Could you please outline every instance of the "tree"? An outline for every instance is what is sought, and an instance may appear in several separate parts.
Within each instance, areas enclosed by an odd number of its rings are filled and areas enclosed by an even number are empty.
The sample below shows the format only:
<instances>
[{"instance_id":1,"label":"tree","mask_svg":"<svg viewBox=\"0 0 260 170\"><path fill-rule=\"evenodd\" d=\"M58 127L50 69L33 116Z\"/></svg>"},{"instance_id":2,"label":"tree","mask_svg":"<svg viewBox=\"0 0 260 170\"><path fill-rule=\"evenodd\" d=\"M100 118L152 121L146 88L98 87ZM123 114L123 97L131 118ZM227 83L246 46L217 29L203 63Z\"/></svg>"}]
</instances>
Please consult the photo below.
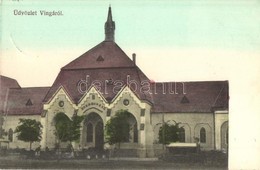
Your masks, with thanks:
<instances>
[{"instance_id":1,"label":"tree","mask_svg":"<svg viewBox=\"0 0 260 170\"><path fill-rule=\"evenodd\" d=\"M86 116L81 116L75 115L72 117L71 126L70 132L69 139L70 142L75 141L79 141L81 133L80 128L81 128L81 124L85 117Z\"/></svg>"},{"instance_id":2,"label":"tree","mask_svg":"<svg viewBox=\"0 0 260 170\"><path fill-rule=\"evenodd\" d=\"M17 134L18 139L23 141L31 143L30 144L30 149L31 151L31 146L33 142L37 142L41 141L42 128L42 124L38 121L30 119L19 119L19 124L16 128L15 131Z\"/></svg>"},{"instance_id":3,"label":"tree","mask_svg":"<svg viewBox=\"0 0 260 170\"><path fill-rule=\"evenodd\" d=\"M80 136L81 121L82 122L84 118L84 116L73 115L73 116L70 120L69 118L65 113L61 112L60 112L56 114L54 118L55 126L55 135L58 139L59 141L58 145L61 142L65 142L69 141L71 145L72 140L73 141L75 141L79 140Z\"/></svg>"},{"instance_id":4,"label":"tree","mask_svg":"<svg viewBox=\"0 0 260 170\"><path fill-rule=\"evenodd\" d=\"M69 141L68 140L70 125L70 120L64 113L60 112L61 113L57 113L54 118L55 126L55 131L54 133L58 140L58 143L63 142Z\"/></svg>"},{"instance_id":5,"label":"tree","mask_svg":"<svg viewBox=\"0 0 260 170\"><path fill-rule=\"evenodd\" d=\"M174 124L170 124L167 122L162 124L162 125L159 130L159 143L165 144L169 144L173 142L178 142L180 138L179 135L179 133L181 129L181 127L179 127L179 124L181 123L176 123L174 120Z\"/></svg>"},{"instance_id":6,"label":"tree","mask_svg":"<svg viewBox=\"0 0 260 170\"><path fill-rule=\"evenodd\" d=\"M110 145L112 144L119 143L119 149L120 147L120 143L122 142L126 142L129 140L129 136L130 126L128 122L129 117L132 114L125 110L119 110L115 115L115 116L110 119L107 123L105 127L107 137L106 135L106 139L107 141Z\"/></svg>"}]
</instances>

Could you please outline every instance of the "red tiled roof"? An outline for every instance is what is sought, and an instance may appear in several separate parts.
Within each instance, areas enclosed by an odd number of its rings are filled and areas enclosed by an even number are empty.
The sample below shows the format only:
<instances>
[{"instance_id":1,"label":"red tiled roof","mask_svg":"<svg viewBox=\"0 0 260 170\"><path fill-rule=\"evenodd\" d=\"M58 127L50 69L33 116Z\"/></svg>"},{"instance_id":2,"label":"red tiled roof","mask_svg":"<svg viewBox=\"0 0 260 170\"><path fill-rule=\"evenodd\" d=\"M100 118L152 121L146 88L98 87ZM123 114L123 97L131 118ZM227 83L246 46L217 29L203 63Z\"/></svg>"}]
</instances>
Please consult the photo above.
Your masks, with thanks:
<instances>
[{"instance_id":1,"label":"red tiled roof","mask_svg":"<svg viewBox=\"0 0 260 170\"><path fill-rule=\"evenodd\" d=\"M49 89L49 87L33 87L31 88L20 88L10 89L8 97L7 110L7 115L39 115L42 113L43 109L43 102L42 102Z\"/></svg>"},{"instance_id":2,"label":"red tiled roof","mask_svg":"<svg viewBox=\"0 0 260 170\"><path fill-rule=\"evenodd\" d=\"M0 113L3 113L5 109L4 108L5 103L8 93L8 89L13 88L20 88L20 86L16 80L11 78L0 75Z\"/></svg>"},{"instance_id":3,"label":"red tiled roof","mask_svg":"<svg viewBox=\"0 0 260 170\"><path fill-rule=\"evenodd\" d=\"M127 83L127 76L130 76L128 83L131 81L135 81L138 87L134 92L141 100L145 100L153 104L152 112L212 112L212 108L224 109L228 109L228 81L189 82L184 82L185 86L185 92L188 94L182 94L182 86L180 82L176 86L178 94L169 94L169 85L174 86L175 82L159 83L151 83L151 90L152 94L143 93L140 87L142 87L141 83L145 81L149 83L149 79L145 75L125 53L121 49L117 44L112 41L104 41L67 65L62 68L54 83L50 89L43 102L48 102L58 89L63 86L72 99L74 103L78 103L83 95L78 89L78 83L82 80L87 80L88 83L85 92L91 86L93 82L97 82L96 87L107 100L110 101L114 98L116 94L113 90L117 87L117 91L121 90L115 84L106 84L107 81L112 80L112 83L116 81L122 81L123 83L121 87ZM158 92L163 88L163 83L166 87L166 94ZM135 88L133 84L130 87L133 91ZM157 94L153 94L156 86ZM87 79L86 76L90 76ZM173 86L173 90L175 90Z\"/></svg>"},{"instance_id":4,"label":"red tiled roof","mask_svg":"<svg viewBox=\"0 0 260 170\"><path fill-rule=\"evenodd\" d=\"M108 101L112 100L117 93L127 82L131 83L131 82L135 81L139 89L141 81L148 81L147 77L143 74L139 68L135 66L136 67L114 68L90 69L70 70L66 70L62 69L56 79L50 90L43 101L47 103L59 88L61 86L63 86L72 99L75 104L80 100L83 95L78 88L78 83L82 80L87 80L88 82L86 89L84 86L81 90L86 91L96 81L95 86ZM140 93L140 91L136 89L136 93L140 99L145 99L149 100L150 96L146 94ZM123 85L117 84L113 84L120 81ZM133 83L129 86L135 88ZM112 84L106 83L112 80ZM87 79L86 76L90 76ZM129 79L129 81L126 80Z\"/></svg>"},{"instance_id":5,"label":"red tiled roof","mask_svg":"<svg viewBox=\"0 0 260 170\"><path fill-rule=\"evenodd\" d=\"M89 76L88 83L88 89L94 81L99 81L101 85L97 87L103 95L109 102L117 94L112 91L115 89L115 85L105 83L110 80L114 81L122 81L122 88L127 82L127 76L130 76L130 80L133 80L140 84L140 82L148 79L144 74L135 64L123 51L115 42L111 41L104 41L99 44L82 55L62 68L50 90L43 102L48 102L61 85L64 87L72 99L74 103L77 103L83 95L77 88L80 80L86 80L86 76ZM137 92L139 99L146 99L150 98L150 95L142 94ZM119 91L120 87L115 90Z\"/></svg>"},{"instance_id":6,"label":"red tiled roof","mask_svg":"<svg viewBox=\"0 0 260 170\"><path fill-rule=\"evenodd\" d=\"M156 85L156 92L158 93L153 95L153 100L154 106L152 112L184 112L188 113L195 112L212 112L212 108L222 109L228 109L228 102L229 98L228 89L228 81L205 81L203 82L184 82L184 95L183 92L183 84L180 82L155 83L153 87L153 92ZM169 89L172 91L176 91L175 94L169 94ZM167 93L163 95L163 88L164 88ZM176 90L174 89L176 85ZM185 99L183 99L185 95Z\"/></svg>"},{"instance_id":7,"label":"red tiled roof","mask_svg":"<svg viewBox=\"0 0 260 170\"><path fill-rule=\"evenodd\" d=\"M135 65L132 61L116 43L112 41L104 41L99 44L68 64L61 69L82 69L89 68L87 69L94 68L102 68L123 67L132 67Z\"/></svg>"}]
</instances>

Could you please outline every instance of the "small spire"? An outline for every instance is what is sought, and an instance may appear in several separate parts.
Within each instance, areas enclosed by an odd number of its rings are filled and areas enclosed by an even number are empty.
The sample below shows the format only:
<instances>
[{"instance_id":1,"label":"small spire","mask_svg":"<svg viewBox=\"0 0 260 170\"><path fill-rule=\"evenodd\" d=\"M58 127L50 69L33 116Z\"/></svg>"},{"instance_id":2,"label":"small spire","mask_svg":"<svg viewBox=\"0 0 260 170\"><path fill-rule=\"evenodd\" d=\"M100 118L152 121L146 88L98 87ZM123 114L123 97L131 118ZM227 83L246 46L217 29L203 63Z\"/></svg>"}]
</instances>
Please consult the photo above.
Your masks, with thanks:
<instances>
[{"instance_id":1,"label":"small spire","mask_svg":"<svg viewBox=\"0 0 260 170\"><path fill-rule=\"evenodd\" d=\"M112 17L111 6L109 4L109 9L107 18L107 22L112 22Z\"/></svg>"},{"instance_id":2,"label":"small spire","mask_svg":"<svg viewBox=\"0 0 260 170\"><path fill-rule=\"evenodd\" d=\"M108 16L107 15L107 20L105 24L105 41L114 41L114 35L115 27L115 23L112 18L112 14L111 5L109 5Z\"/></svg>"}]
</instances>

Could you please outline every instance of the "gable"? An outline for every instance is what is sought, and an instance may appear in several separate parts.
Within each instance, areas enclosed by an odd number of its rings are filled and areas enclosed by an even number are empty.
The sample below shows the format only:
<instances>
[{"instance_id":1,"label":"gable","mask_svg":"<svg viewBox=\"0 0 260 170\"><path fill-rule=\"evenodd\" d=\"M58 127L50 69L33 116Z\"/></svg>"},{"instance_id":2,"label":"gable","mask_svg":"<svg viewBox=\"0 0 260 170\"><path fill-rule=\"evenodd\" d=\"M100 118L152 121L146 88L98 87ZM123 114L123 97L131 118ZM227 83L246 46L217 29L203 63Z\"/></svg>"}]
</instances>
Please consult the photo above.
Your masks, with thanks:
<instances>
[{"instance_id":1,"label":"gable","mask_svg":"<svg viewBox=\"0 0 260 170\"><path fill-rule=\"evenodd\" d=\"M105 98L98 92L94 86L92 86L85 94L79 102L78 106L79 110L80 108L83 112L90 108L95 107L99 108L101 111L105 111L109 104L107 102Z\"/></svg>"},{"instance_id":2,"label":"gable","mask_svg":"<svg viewBox=\"0 0 260 170\"><path fill-rule=\"evenodd\" d=\"M133 103L138 105L141 108L145 108L145 105L137 96L128 86L126 86L119 92L118 93L114 98L111 103L111 107L113 107L119 103L120 102L122 102L122 105L128 106L128 105Z\"/></svg>"},{"instance_id":3,"label":"gable","mask_svg":"<svg viewBox=\"0 0 260 170\"><path fill-rule=\"evenodd\" d=\"M63 86L60 86L58 89L53 95L50 99L45 105L44 103L44 109L49 109L51 107L56 103L57 103L57 100L59 100L60 96L63 96L64 99L68 101L66 102L69 102L71 106L74 106L74 104L72 100L71 99L71 98L64 88Z\"/></svg>"}]
</instances>

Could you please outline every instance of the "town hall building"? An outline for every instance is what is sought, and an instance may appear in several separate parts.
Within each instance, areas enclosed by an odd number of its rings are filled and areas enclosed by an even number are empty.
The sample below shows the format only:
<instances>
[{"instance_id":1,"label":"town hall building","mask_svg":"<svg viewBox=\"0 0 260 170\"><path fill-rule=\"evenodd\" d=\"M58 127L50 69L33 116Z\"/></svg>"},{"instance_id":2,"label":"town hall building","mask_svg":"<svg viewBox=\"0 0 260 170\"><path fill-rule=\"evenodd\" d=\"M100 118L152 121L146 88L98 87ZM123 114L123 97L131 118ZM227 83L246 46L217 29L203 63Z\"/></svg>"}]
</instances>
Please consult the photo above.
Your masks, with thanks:
<instances>
[{"instance_id":1,"label":"town hall building","mask_svg":"<svg viewBox=\"0 0 260 170\"><path fill-rule=\"evenodd\" d=\"M110 6L105 27L105 40L60 69L60 71L51 87L33 87L25 88L21 87L16 80L1 75L0 81L1 93L0 110L4 120L3 127L7 134L6 138L9 142L9 148L29 148L29 144L18 140L14 131L18 124L20 118L25 118L34 119L41 122L43 126L42 132L42 141L33 143L33 148L39 147L54 149L57 140L55 136L54 118L56 114L61 112L66 114L70 118L76 114L85 116L81 128L81 136L79 141L73 143L75 149L93 148L106 148L104 129L107 122L120 110L127 110L131 115L129 119L130 130L128 142L122 143L120 148L135 150L138 157L153 157L158 156L162 147L158 139L159 129L164 122L170 123L179 122L182 129L179 142L186 143L195 143L198 138L202 150L227 150L228 146L228 126L229 92L228 81L167 82L157 82L151 81L136 64L136 56L134 53L131 60L115 41L115 23L112 19L112 12ZM117 146L109 146L112 148Z\"/></svg>"}]
</instances>

